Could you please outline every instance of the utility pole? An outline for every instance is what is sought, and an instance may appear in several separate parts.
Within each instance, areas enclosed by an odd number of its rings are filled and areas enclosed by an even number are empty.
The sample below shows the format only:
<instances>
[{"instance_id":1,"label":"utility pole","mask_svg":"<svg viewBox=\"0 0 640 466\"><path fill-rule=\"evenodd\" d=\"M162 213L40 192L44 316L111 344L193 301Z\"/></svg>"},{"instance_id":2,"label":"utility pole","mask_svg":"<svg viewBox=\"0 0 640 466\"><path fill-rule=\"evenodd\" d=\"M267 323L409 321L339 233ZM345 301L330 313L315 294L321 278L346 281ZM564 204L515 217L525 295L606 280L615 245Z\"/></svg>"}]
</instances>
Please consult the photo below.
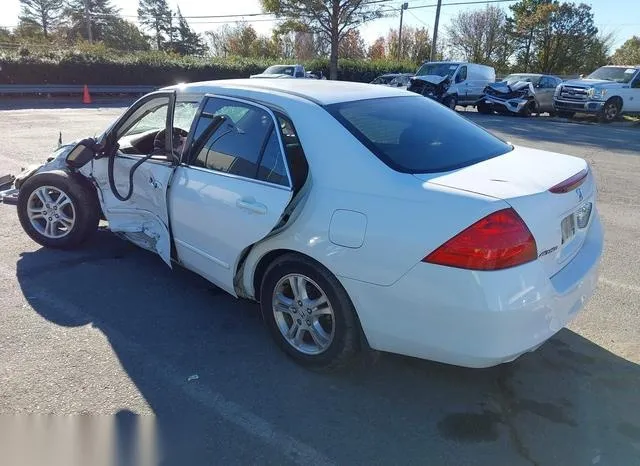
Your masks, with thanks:
<instances>
[{"instance_id":1,"label":"utility pole","mask_svg":"<svg viewBox=\"0 0 640 466\"><path fill-rule=\"evenodd\" d=\"M403 18L403 14L404 10L408 9L408 2L406 2L402 4L400 11L400 21L398 37L398 60L402 60L402 36Z\"/></svg>"},{"instance_id":2,"label":"utility pole","mask_svg":"<svg viewBox=\"0 0 640 466\"><path fill-rule=\"evenodd\" d=\"M435 22L432 43L431 50L431 54L430 61L434 61L436 56L437 40L440 12L441 8L442 0L438 0L437 5Z\"/></svg>"},{"instance_id":3,"label":"utility pole","mask_svg":"<svg viewBox=\"0 0 640 466\"><path fill-rule=\"evenodd\" d=\"M89 6L89 1L91 0L84 0L84 3L85 23L86 21L88 40L91 45L93 39L92 35L91 20Z\"/></svg>"}]
</instances>

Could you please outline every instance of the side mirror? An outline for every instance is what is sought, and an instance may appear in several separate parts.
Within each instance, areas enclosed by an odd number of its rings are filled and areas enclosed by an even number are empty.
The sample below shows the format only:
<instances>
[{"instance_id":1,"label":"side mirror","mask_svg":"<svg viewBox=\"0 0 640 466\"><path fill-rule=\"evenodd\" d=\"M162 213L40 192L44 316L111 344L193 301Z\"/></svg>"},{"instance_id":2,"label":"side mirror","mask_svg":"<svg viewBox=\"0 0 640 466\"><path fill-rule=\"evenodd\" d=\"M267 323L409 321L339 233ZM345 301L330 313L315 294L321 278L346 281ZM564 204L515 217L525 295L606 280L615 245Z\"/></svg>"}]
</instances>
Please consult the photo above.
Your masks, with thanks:
<instances>
[{"instance_id":1,"label":"side mirror","mask_svg":"<svg viewBox=\"0 0 640 466\"><path fill-rule=\"evenodd\" d=\"M66 158L66 162L69 167L76 169L81 168L94 158L96 154L96 145L94 140L90 139L86 139L79 142L69 153Z\"/></svg>"}]
</instances>

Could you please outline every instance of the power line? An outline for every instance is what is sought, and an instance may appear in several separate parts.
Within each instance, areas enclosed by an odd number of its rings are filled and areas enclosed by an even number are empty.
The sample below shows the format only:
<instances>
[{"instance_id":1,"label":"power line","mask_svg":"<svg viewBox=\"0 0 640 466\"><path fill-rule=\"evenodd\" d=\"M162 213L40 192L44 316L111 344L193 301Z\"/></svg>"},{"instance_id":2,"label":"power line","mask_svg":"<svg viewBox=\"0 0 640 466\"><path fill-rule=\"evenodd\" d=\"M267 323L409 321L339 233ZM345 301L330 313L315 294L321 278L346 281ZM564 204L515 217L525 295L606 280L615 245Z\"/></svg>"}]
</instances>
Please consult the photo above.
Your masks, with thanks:
<instances>
[{"instance_id":1,"label":"power line","mask_svg":"<svg viewBox=\"0 0 640 466\"><path fill-rule=\"evenodd\" d=\"M454 6L467 5L477 4L500 3L512 3L520 0L478 0L476 1L454 2L446 3L442 3L441 6ZM437 7L437 4L429 4L427 5L410 6L409 9L413 9L432 8Z\"/></svg>"}]
</instances>

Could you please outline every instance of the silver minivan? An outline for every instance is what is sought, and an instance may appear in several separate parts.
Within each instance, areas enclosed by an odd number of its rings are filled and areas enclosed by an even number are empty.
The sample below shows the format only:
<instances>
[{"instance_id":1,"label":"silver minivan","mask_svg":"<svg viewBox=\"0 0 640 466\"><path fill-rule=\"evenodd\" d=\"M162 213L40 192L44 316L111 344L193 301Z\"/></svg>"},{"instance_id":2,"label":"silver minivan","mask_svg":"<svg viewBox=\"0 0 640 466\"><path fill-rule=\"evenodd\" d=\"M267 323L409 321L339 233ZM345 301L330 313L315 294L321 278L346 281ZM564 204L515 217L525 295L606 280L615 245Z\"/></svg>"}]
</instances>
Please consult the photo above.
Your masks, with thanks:
<instances>
[{"instance_id":1,"label":"silver minivan","mask_svg":"<svg viewBox=\"0 0 640 466\"><path fill-rule=\"evenodd\" d=\"M437 62L426 62L422 64L412 79L412 85L409 89L440 101L445 105L453 109L458 105L465 106L474 105L483 94L485 87L496 80L495 68L489 66L466 62L450 61L439 61Z\"/></svg>"}]
</instances>

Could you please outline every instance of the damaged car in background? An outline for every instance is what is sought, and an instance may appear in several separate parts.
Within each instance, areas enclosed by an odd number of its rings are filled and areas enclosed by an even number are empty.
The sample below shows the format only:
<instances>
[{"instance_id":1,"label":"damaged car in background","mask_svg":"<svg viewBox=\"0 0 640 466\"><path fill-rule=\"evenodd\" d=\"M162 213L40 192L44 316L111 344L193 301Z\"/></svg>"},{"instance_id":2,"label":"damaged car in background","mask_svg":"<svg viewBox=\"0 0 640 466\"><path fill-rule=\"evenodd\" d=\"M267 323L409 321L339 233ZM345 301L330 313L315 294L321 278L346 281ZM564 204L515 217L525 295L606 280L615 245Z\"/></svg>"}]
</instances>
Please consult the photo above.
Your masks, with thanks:
<instances>
[{"instance_id":1,"label":"damaged car in background","mask_svg":"<svg viewBox=\"0 0 640 466\"><path fill-rule=\"evenodd\" d=\"M554 114L553 97L556 87L563 81L559 78L551 75L525 73L507 75L503 80L487 85L482 96L475 105L479 113L488 114L496 112L503 114L514 114L522 116L529 116L536 114L549 113L552 117Z\"/></svg>"},{"instance_id":2,"label":"damaged car in background","mask_svg":"<svg viewBox=\"0 0 640 466\"><path fill-rule=\"evenodd\" d=\"M495 81L495 69L489 66L465 62L441 61L443 62L426 62L417 71L415 77L410 78L410 86L406 89L437 101L454 110L459 106L470 106L475 104L488 84Z\"/></svg>"},{"instance_id":3,"label":"damaged car in background","mask_svg":"<svg viewBox=\"0 0 640 466\"><path fill-rule=\"evenodd\" d=\"M256 302L268 331L282 351L304 367L334 369L346 366L370 348L468 367L486 367L508 362L539 347L573 319L595 291L604 237L597 206L595 177L584 159L509 144L440 104L401 89L357 83L291 79L243 79L184 84L162 89L140 98L100 136L61 146L46 163L23 173L15 179L18 218L26 234L43 247L62 249L80 248L98 229L100 218L106 221L110 231L157 255L171 268L175 263L198 274L233 296Z\"/></svg>"}]
</instances>

